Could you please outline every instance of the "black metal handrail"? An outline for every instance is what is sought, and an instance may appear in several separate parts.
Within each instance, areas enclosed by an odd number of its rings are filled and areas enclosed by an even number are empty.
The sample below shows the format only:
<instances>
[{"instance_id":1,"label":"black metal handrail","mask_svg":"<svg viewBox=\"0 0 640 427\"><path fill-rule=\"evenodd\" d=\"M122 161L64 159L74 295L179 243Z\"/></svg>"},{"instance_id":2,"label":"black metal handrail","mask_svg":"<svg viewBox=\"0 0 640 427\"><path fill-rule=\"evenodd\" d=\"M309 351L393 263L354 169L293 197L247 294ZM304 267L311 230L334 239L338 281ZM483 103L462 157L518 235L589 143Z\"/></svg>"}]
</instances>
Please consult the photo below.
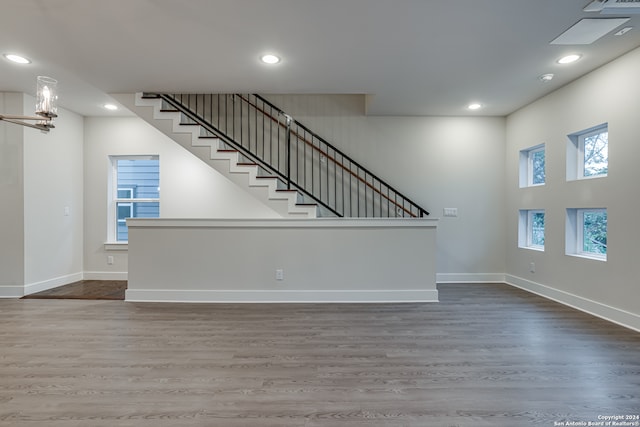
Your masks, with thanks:
<instances>
[{"instance_id":1,"label":"black metal handrail","mask_svg":"<svg viewBox=\"0 0 640 427\"><path fill-rule=\"evenodd\" d=\"M423 217L429 213L328 142L259 95L251 94L144 94L159 97L194 123L201 125L208 132L216 136L270 173L279 176L287 185L287 189L294 189L310 197L316 202L337 216L366 217Z\"/></svg>"}]
</instances>

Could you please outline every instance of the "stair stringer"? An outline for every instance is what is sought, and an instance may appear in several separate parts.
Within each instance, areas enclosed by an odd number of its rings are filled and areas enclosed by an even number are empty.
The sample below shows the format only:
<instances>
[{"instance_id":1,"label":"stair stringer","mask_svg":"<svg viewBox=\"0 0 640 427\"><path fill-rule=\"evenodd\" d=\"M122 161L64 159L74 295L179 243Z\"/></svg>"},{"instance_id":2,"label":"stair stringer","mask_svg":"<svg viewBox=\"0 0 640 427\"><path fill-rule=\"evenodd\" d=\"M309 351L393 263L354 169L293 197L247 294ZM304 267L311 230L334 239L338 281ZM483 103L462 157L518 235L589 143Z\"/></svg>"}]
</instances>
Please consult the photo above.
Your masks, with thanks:
<instances>
[{"instance_id":1,"label":"stair stringer","mask_svg":"<svg viewBox=\"0 0 640 427\"><path fill-rule=\"evenodd\" d=\"M111 94L111 96L160 131L233 182L284 217L291 218L317 218L317 205L297 204L299 196L298 191L283 191L278 189L278 177L258 177L258 165L252 165L240 164L240 153L236 151L223 150L219 149L220 139L202 136L202 127L197 124L181 124L182 114L176 111L163 111L161 99L143 98L141 93L134 94Z\"/></svg>"}]
</instances>

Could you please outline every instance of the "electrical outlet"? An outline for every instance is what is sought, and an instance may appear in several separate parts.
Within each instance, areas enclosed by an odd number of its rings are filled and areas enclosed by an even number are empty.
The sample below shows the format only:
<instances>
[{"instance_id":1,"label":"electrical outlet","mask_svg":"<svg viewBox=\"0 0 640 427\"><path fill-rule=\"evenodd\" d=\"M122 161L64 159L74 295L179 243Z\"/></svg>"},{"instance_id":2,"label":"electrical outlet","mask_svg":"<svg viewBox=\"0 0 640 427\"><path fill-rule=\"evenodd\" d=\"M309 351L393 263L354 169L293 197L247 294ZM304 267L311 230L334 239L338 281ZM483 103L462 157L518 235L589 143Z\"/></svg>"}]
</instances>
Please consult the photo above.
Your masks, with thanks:
<instances>
[{"instance_id":1,"label":"electrical outlet","mask_svg":"<svg viewBox=\"0 0 640 427\"><path fill-rule=\"evenodd\" d=\"M112 256L108 256L107 259L107 264L109 265L113 265L114 263L114 257Z\"/></svg>"},{"instance_id":2,"label":"electrical outlet","mask_svg":"<svg viewBox=\"0 0 640 427\"><path fill-rule=\"evenodd\" d=\"M535 273L535 263L533 262L531 262L529 267L529 271L532 273Z\"/></svg>"},{"instance_id":3,"label":"electrical outlet","mask_svg":"<svg viewBox=\"0 0 640 427\"><path fill-rule=\"evenodd\" d=\"M275 276L276 280L280 281L284 280L284 270L282 269L277 269L275 273Z\"/></svg>"}]
</instances>

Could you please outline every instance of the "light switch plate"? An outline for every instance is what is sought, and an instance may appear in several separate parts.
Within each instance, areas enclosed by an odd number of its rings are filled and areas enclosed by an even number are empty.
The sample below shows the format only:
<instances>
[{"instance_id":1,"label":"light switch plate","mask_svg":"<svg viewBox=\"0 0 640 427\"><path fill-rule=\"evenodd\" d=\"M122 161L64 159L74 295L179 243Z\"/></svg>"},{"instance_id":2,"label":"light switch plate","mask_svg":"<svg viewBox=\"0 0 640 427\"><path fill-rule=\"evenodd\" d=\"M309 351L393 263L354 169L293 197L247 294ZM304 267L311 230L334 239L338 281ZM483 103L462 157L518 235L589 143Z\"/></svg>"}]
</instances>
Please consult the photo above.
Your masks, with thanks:
<instances>
[{"instance_id":1,"label":"light switch plate","mask_svg":"<svg viewBox=\"0 0 640 427\"><path fill-rule=\"evenodd\" d=\"M443 211L443 216L448 217L457 217L458 215L457 208L444 208Z\"/></svg>"}]
</instances>

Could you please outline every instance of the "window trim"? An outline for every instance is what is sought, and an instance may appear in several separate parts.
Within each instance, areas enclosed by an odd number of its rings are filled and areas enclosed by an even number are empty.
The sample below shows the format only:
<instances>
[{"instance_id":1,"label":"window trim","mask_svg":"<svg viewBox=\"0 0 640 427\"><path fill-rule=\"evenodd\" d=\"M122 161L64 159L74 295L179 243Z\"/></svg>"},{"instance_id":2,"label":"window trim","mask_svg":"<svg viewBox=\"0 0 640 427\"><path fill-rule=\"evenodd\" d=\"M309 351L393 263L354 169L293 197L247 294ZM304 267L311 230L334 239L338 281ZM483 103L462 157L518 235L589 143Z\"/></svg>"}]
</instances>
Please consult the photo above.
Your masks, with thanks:
<instances>
[{"instance_id":1,"label":"window trim","mask_svg":"<svg viewBox=\"0 0 640 427\"><path fill-rule=\"evenodd\" d=\"M606 173L589 176L584 176L584 151L585 139L602 133L608 133L608 123L605 123L568 135L567 150L567 158L566 181L585 180L608 177L608 168ZM607 140L607 150L608 148L608 138ZM607 168L608 166L608 156L607 158Z\"/></svg>"},{"instance_id":2,"label":"window trim","mask_svg":"<svg viewBox=\"0 0 640 427\"><path fill-rule=\"evenodd\" d=\"M130 214L133 215L133 199L134 189L132 188L118 187L116 190L116 198L114 199L114 203L116 211L115 214L116 224L122 223L126 221L119 218L119 213L118 209L124 206L129 207ZM129 191L129 197L119 197L121 191ZM116 225L116 234L118 228ZM116 178L117 180L117 173ZM117 235L116 240L117 242Z\"/></svg>"},{"instance_id":3,"label":"window trim","mask_svg":"<svg viewBox=\"0 0 640 427\"><path fill-rule=\"evenodd\" d=\"M538 214L542 214L545 222L543 230L543 235L546 231L546 220L545 211L540 209L536 210L529 210L527 213L528 216L527 221L527 247L534 249L540 250L544 251L544 244L541 245L533 243L533 226L534 222L533 219L534 215Z\"/></svg>"},{"instance_id":4,"label":"window trim","mask_svg":"<svg viewBox=\"0 0 640 427\"><path fill-rule=\"evenodd\" d=\"M545 181L541 183L535 184L533 182L533 176L534 172L533 163L533 155L538 152L544 152L546 157L546 143L541 143L543 144L536 145L520 151L519 180L519 184L520 188L545 186L546 182L546 160L545 163Z\"/></svg>"},{"instance_id":5,"label":"window trim","mask_svg":"<svg viewBox=\"0 0 640 427\"><path fill-rule=\"evenodd\" d=\"M588 212L602 212L607 213L607 208L567 208L566 220L565 253L566 255L595 260L602 261L607 261L607 253L602 254L593 252L586 252L583 250L584 246L584 214ZM608 234L608 226L607 228L607 236Z\"/></svg>"},{"instance_id":6,"label":"window trim","mask_svg":"<svg viewBox=\"0 0 640 427\"><path fill-rule=\"evenodd\" d=\"M533 215L541 213L545 216L545 235L546 233L546 215L544 209L524 209L519 211L518 245L519 248L539 251L544 252L546 247L544 245L538 245L533 243Z\"/></svg>"},{"instance_id":7,"label":"window trim","mask_svg":"<svg viewBox=\"0 0 640 427\"><path fill-rule=\"evenodd\" d=\"M543 143L541 146L535 147L529 150L528 153L528 186L532 187L537 186L541 186L546 184L546 169L545 172L545 180L541 183L533 183L534 173L534 169L533 165L534 159L534 154L541 152L543 152L546 158L545 147ZM546 166L546 161L545 164Z\"/></svg>"},{"instance_id":8,"label":"window trim","mask_svg":"<svg viewBox=\"0 0 640 427\"><path fill-rule=\"evenodd\" d=\"M133 203L160 203L160 197L156 198L133 198L133 188L121 187L117 187L118 178L117 173L117 162L120 160L159 160L159 155L109 155L110 169L110 179L108 185L109 202L107 224L107 239L104 246L108 250L120 250L127 245L128 241L117 240L117 235L118 229L117 224L119 223L117 210L120 203L130 203L133 211ZM118 190L131 190L131 198L118 198Z\"/></svg>"}]
</instances>

